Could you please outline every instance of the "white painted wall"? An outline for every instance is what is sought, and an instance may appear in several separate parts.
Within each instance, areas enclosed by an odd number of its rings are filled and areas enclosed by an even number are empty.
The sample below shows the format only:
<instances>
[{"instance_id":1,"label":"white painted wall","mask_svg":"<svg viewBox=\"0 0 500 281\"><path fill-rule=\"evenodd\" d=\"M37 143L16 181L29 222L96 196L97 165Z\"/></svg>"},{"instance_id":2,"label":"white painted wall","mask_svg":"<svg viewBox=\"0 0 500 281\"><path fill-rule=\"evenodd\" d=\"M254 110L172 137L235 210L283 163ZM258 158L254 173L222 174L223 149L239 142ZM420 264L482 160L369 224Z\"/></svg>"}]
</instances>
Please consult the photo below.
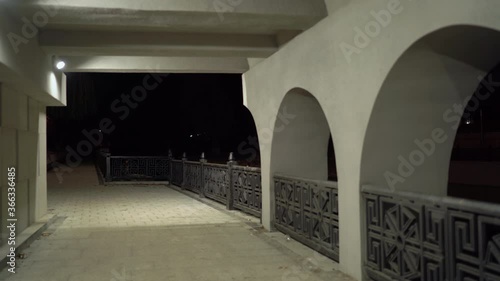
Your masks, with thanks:
<instances>
[{"instance_id":1,"label":"white painted wall","mask_svg":"<svg viewBox=\"0 0 500 281\"><path fill-rule=\"evenodd\" d=\"M0 169L1 213L0 232L3 246L7 233L6 223L7 213L7 167L16 167L16 202L17 232L21 233L24 229L44 216L47 210L46 185L46 127L45 107L49 105L60 106L65 104L65 91L61 90L61 83L64 79L63 73L54 71L52 58L48 56L39 48L37 39L38 29L34 26L30 29L24 19L11 15L5 7L5 3L0 3L0 69Z\"/></svg>"},{"instance_id":2,"label":"white painted wall","mask_svg":"<svg viewBox=\"0 0 500 281\"><path fill-rule=\"evenodd\" d=\"M431 120L444 106L462 93L476 86L468 83L473 72L485 72L463 64L456 55L454 60L445 58L437 54L429 54L423 58L436 57L443 65L436 65L437 61L431 60L418 61L420 54L409 60L416 63L420 70L406 70L406 74L422 74L429 69L444 81L431 87L426 84L430 76L421 75L423 84L415 85L414 81L394 77L396 83L384 84L391 70L406 50L421 38L443 27L457 25L471 25L487 27L498 31L500 27L500 2L488 0L470 2L465 0L421 1L392 1L376 0L372 1L327 2L329 17L294 39L272 56L256 65L244 74L246 103L254 116L261 145L263 188L263 202L271 199L272 173L271 147L265 141L270 120L274 122L279 104L289 90L298 87L306 89L317 98L326 115L334 139L339 183L340 227L340 269L361 281L362 275L362 253L363 245L362 228L363 208L361 204L360 189L361 184L381 184L379 173L394 165L394 154L411 146L410 140L436 125ZM390 137L378 134L379 145L366 145L377 136L371 135L365 139L370 122L371 114L383 85L386 92L407 92L414 102L408 112L396 109L390 114L384 115L384 121L396 123L396 127ZM390 21L353 53L348 59L341 48L347 44L354 45L356 27L363 29L374 22L373 12L390 9L394 12ZM408 181L404 190L420 182L440 187L446 180L445 165L442 170L434 171L429 165L417 173L414 182ZM392 156L370 161L364 166L364 149L377 147L388 142L393 145L392 138L404 143L389 150ZM263 204L263 225L269 229L272 225L272 204ZM447 156L450 143L446 143L435 157L442 160L428 163L439 165ZM406 136L411 128L399 126L405 124L404 118L418 118L406 124L417 124L419 129ZM485 53L476 45L469 45L468 51L460 55L466 58L468 53ZM446 92L436 100L438 106L434 108L426 103L434 100L430 93ZM421 119L409 113L417 113L418 101L424 103L421 108L425 116ZM388 97L387 102L396 104L405 102L402 96ZM455 42L474 44L466 38L461 39L457 34ZM423 96L416 95L419 91L428 94ZM386 104L380 110L392 108Z\"/></svg>"},{"instance_id":3,"label":"white painted wall","mask_svg":"<svg viewBox=\"0 0 500 281\"><path fill-rule=\"evenodd\" d=\"M1 171L0 175L1 207L1 236L3 245L8 234L6 226L7 210L7 171L9 167L16 167L16 210L17 226L16 230L19 234L27 227L38 220L46 214L46 167L39 167L43 164L39 157L45 158L46 151L45 142L45 106L31 98L5 85L0 85L0 167Z\"/></svg>"},{"instance_id":4,"label":"white painted wall","mask_svg":"<svg viewBox=\"0 0 500 281\"><path fill-rule=\"evenodd\" d=\"M9 86L17 89L36 100L52 106L61 106L63 97L60 87L60 77L61 73L54 72L53 62L52 58L44 53L39 47L37 38L38 28L33 25L33 29L28 28L29 25L22 21L22 17L18 17L11 14L5 7L6 3L0 3L0 35L2 39L0 42L0 82ZM29 22L33 18L26 18Z\"/></svg>"}]
</instances>

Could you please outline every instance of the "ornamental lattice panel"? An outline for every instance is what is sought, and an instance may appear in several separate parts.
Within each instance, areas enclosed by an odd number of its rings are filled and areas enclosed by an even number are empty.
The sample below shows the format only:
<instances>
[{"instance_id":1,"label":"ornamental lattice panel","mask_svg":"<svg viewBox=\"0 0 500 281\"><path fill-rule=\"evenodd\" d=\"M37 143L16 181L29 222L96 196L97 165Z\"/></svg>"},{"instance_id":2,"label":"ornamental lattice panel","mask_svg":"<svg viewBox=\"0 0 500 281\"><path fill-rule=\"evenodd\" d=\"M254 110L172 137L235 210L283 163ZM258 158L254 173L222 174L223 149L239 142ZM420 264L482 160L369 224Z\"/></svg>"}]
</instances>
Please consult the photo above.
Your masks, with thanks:
<instances>
[{"instance_id":1,"label":"ornamental lattice panel","mask_svg":"<svg viewBox=\"0 0 500 281\"><path fill-rule=\"evenodd\" d=\"M169 165L170 161L168 157L133 157L112 156L110 160L111 162L111 178L114 180L169 180Z\"/></svg>"},{"instance_id":2,"label":"ornamental lattice panel","mask_svg":"<svg viewBox=\"0 0 500 281\"><path fill-rule=\"evenodd\" d=\"M195 162L185 162L184 167L185 171L184 172L184 187L187 189L196 193L199 193L202 183L202 174L201 163Z\"/></svg>"},{"instance_id":3,"label":"ornamental lattice panel","mask_svg":"<svg viewBox=\"0 0 500 281\"><path fill-rule=\"evenodd\" d=\"M339 261L339 239L338 216L338 191L335 182L317 181L280 176L275 176L275 225L277 229L289 235L295 239L324 254L335 260Z\"/></svg>"},{"instance_id":4,"label":"ornamental lattice panel","mask_svg":"<svg viewBox=\"0 0 500 281\"><path fill-rule=\"evenodd\" d=\"M260 169L238 166L233 166L232 171L233 204L234 207L252 215L259 217L261 216L262 200L261 177Z\"/></svg>"},{"instance_id":5,"label":"ornamental lattice panel","mask_svg":"<svg viewBox=\"0 0 500 281\"><path fill-rule=\"evenodd\" d=\"M418 280L422 281L461 280L472 280L485 281L500 280L500 207L490 204L480 204L476 202L449 198L443 199L432 197L425 198L406 194L392 194L370 190L363 193L366 215L366 246L365 269L370 279L383 281L388 280Z\"/></svg>"},{"instance_id":6,"label":"ornamental lattice panel","mask_svg":"<svg viewBox=\"0 0 500 281\"><path fill-rule=\"evenodd\" d=\"M181 186L183 181L183 165L182 161L178 160L172 160L171 164L172 166L172 173L171 178L172 183L178 186Z\"/></svg>"},{"instance_id":7,"label":"ornamental lattice panel","mask_svg":"<svg viewBox=\"0 0 500 281\"><path fill-rule=\"evenodd\" d=\"M203 165L204 188L204 192L205 196L209 198L217 201L221 203L226 204L227 200L227 196L229 185L228 165L208 164Z\"/></svg>"}]
</instances>

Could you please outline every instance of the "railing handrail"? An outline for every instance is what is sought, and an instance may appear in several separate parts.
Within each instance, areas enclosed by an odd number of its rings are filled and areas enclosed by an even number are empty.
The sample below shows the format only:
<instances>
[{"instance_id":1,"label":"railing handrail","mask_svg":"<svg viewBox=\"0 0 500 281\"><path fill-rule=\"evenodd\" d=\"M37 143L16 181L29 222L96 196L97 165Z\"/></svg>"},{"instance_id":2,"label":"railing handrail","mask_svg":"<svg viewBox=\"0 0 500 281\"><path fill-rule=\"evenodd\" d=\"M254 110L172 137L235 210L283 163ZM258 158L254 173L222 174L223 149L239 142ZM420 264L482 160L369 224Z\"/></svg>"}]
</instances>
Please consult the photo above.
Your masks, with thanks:
<instances>
[{"instance_id":1,"label":"railing handrail","mask_svg":"<svg viewBox=\"0 0 500 281\"><path fill-rule=\"evenodd\" d=\"M380 188L370 185L362 185L361 192L366 193L379 194L384 195L402 197L411 200L427 202L434 205L442 205L450 208L484 214L500 216L500 204L496 204L492 203L446 196L441 197L434 195L421 194L407 191L394 191Z\"/></svg>"},{"instance_id":2,"label":"railing handrail","mask_svg":"<svg viewBox=\"0 0 500 281\"><path fill-rule=\"evenodd\" d=\"M227 164L213 163L212 163L206 162L208 163L204 163L204 166L213 167L222 168L227 169L228 168Z\"/></svg>"},{"instance_id":3,"label":"railing handrail","mask_svg":"<svg viewBox=\"0 0 500 281\"><path fill-rule=\"evenodd\" d=\"M261 169L257 167L243 166L238 165L234 165L233 168L233 170L239 170L251 172L261 172Z\"/></svg>"},{"instance_id":4,"label":"railing handrail","mask_svg":"<svg viewBox=\"0 0 500 281\"><path fill-rule=\"evenodd\" d=\"M169 157L167 156L110 156L110 158L115 159L149 159L169 159Z\"/></svg>"},{"instance_id":5,"label":"railing handrail","mask_svg":"<svg viewBox=\"0 0 500 281\"><path fill-rule=\"evenodd\" d=\"M241 170L251 172L261 172L261 168L259 167L246 166L238 165L233 165L233 170ZM210 165L222 167L228 167L228 164L226 163L221 163L209 162L205 162L204 165ZM199 164L202 162L198 161L194 161L186 160L185 163L190 164ZM180 159L171 158L171 161L174 162L180 163L184 161Z\"/></svg>"},{"instance_id":6,"label":"railing handrail","mask_svg":"<svg viewBox=\"0 0 500 281\"><path fill-rule=\"evenodd\" d=\"M274 173L274 178L289 180L295 180L300 181L322 185L326 187L328 187L338 189L338 183L334 181L322 180L318 180L300 177L287 175L278 173Z\"/></svg>"}]
</instances>

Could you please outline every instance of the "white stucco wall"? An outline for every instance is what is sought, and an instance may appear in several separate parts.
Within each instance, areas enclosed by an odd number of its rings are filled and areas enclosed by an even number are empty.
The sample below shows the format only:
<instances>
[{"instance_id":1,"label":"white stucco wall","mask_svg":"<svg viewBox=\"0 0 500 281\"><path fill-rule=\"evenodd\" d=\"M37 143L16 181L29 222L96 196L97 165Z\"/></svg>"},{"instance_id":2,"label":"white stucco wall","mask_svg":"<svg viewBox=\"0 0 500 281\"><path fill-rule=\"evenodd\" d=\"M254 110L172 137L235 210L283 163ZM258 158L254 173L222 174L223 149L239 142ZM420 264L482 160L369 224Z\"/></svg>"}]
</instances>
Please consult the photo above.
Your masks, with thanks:
<instances>
[{"instance_id":1,"label":"white stucco wall","mask_svg":"<svg viewBox=\"0 0 500 281\"><path fill-rule=\"evenodd\" d=\"M1 235L3 244L8 233L6 226L7 210L7 170L11 167L16 167L16 216L17 220L16 231L19 233L46 214L46 180L45 182L46 167L40 167L45 161L46 148L45 143L45 106L21 93L5 85L0 85L0 166L1 172L0 176L1 206ZM43 157L43 162L38 158Z\"/></svg>"},{"instance_id":2,"label":"white stucco wall","mask_svg":"<svg viewBox=\"0 0 500 281\"><path fill-rule=\"evenodd\" d=\"M37 10L25 16L17 15L7 8L8 3L0 3L0 167L1 215L0 230L3 246L7 233L6 223L7 213L7 167L16 167L16 212L17 224L16 231L20 233L31 224L40 220L47 213L46 180L46 121L45 110L46 106L60 106L66 103L65 80L64 73L54 70L53 58L43 52L38 43L38 37L39 29L45 25L44 20L50 20L52 15L43 9Z\"/></svg>"},{"instance_id":3,"label":"white stucco wall","mask_svg":"<svg viewBox=\"0 0 500 281\"><path fill-rule=\"evenodd\" d=\"M60 85L61 73L54 71L53 61L52 57L45 54L39 46L37 37L39 29L33 22L33 17L23 17L11 14L9 10L5 8L6 3L0 3L0 82L8 85L12 88L16 88L30 97L47 105L58 106L62 105L63 95L60 89ZM44 13L50 21L50 15L41 10L36 12ZM30 28L26 22L30 22L33 28Z\"/></svg>"},{"instance_id":4,"label":"white stucco wall","mask_svg":"<svg viewBox=\"0 0 500 281\"><path fill-rule=\"evenodd\" d=\"M362 157L365 146L365 136L376 99L391 69L408 48L424 36L444 27L462 24L487 27L496 30L500 29L500 4L496 1L429 1L377 1L353 1L346 3L336 12L331 9L328 17L290 42L279 51L244 74L246 103L254 116L261 143L261 163L263 174L263 203L271 198L272 185L271 170L271 147L263 141L262 134L276 118L278 105L289 90L298 87L306 89L317 98L326 114L334 140L339 184L340 226L340 269L358 279L362 279L362 210L360 194L360 185L369 183L377 184L377 180L363 181L380 176L379 172L369 176L362 174ZM469 79L474 69L458 61L447 58L440 58L446 64L440 66L441 72L436 70L437 75L448 74L442 85L435 85L436 88L416 87L412 80L391 84L385 90L390 91L400 91L405 87L414 93L427 90L429 94L461 88L464 84L461 79ZM375 20L372 11L390 10L394 11L390 19L374 36L347 59L341 48L347 44L354 45L356 27L363 29ZM441 125L432 118L443 108L432 109L423 107L426 115L421 121L425 125L408 137L401 137L402 145L391 152L407 149L412 143L406 141L433 127ZM416 179L422 179L430 176L427 182L441 186L448 174L433 170L430 166L418 172ZM268 230L272 227L271 204L263 205L263 224ZM373 171L383 170L393 165L394 159L383 157ZM458 94L439 98L441 106L456 100ZM436 60L420 62L428 69L435 66ZM442 159L447 157L445 144L443 152L435 156ZM395 105L405 100L390 99ZM468 91L472 84L466 84L463 89ZM404 113L396 110L393 114ZM428 95L426 102L432 101ZM408 130L398 133L404 135Z\"/></svg>"}]
</instances>

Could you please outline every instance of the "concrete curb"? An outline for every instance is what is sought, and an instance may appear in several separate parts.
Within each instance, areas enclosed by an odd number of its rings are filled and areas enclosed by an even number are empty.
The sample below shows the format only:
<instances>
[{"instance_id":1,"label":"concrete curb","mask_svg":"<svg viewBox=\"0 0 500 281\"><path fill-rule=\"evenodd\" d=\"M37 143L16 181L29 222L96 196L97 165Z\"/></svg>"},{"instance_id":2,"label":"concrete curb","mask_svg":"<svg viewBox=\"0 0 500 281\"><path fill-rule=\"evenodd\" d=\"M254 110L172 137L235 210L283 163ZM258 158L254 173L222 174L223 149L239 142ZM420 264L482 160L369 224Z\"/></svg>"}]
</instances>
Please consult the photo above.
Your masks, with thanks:
<instances>
[{"instance_id":1,"label":"concrete curb","mask_svg":"<svg viewBox=\"0 0 500 281\"><path fill-rule=\"evenodd\" d=\"M28 247L56 220L57 216L52 214L47 214L41 219L25 229L22 233L16 235L16 255L18 254ZM0 261L0 271L6 268L8 259L7 255L11 246L5 243L0 249L1 260Z\"/></svg>"},{"instance_id":2,"label":"concrete curb","mask_svg":"<svg viewBox=\"0 0 500 281\"><path fill-rule=\"evenodd\" d=\"M103 186L125 185L158 185L169 186L169 182L167 181L115 181L113 182L104 182Z\"/></svg>"}]
</instances>

